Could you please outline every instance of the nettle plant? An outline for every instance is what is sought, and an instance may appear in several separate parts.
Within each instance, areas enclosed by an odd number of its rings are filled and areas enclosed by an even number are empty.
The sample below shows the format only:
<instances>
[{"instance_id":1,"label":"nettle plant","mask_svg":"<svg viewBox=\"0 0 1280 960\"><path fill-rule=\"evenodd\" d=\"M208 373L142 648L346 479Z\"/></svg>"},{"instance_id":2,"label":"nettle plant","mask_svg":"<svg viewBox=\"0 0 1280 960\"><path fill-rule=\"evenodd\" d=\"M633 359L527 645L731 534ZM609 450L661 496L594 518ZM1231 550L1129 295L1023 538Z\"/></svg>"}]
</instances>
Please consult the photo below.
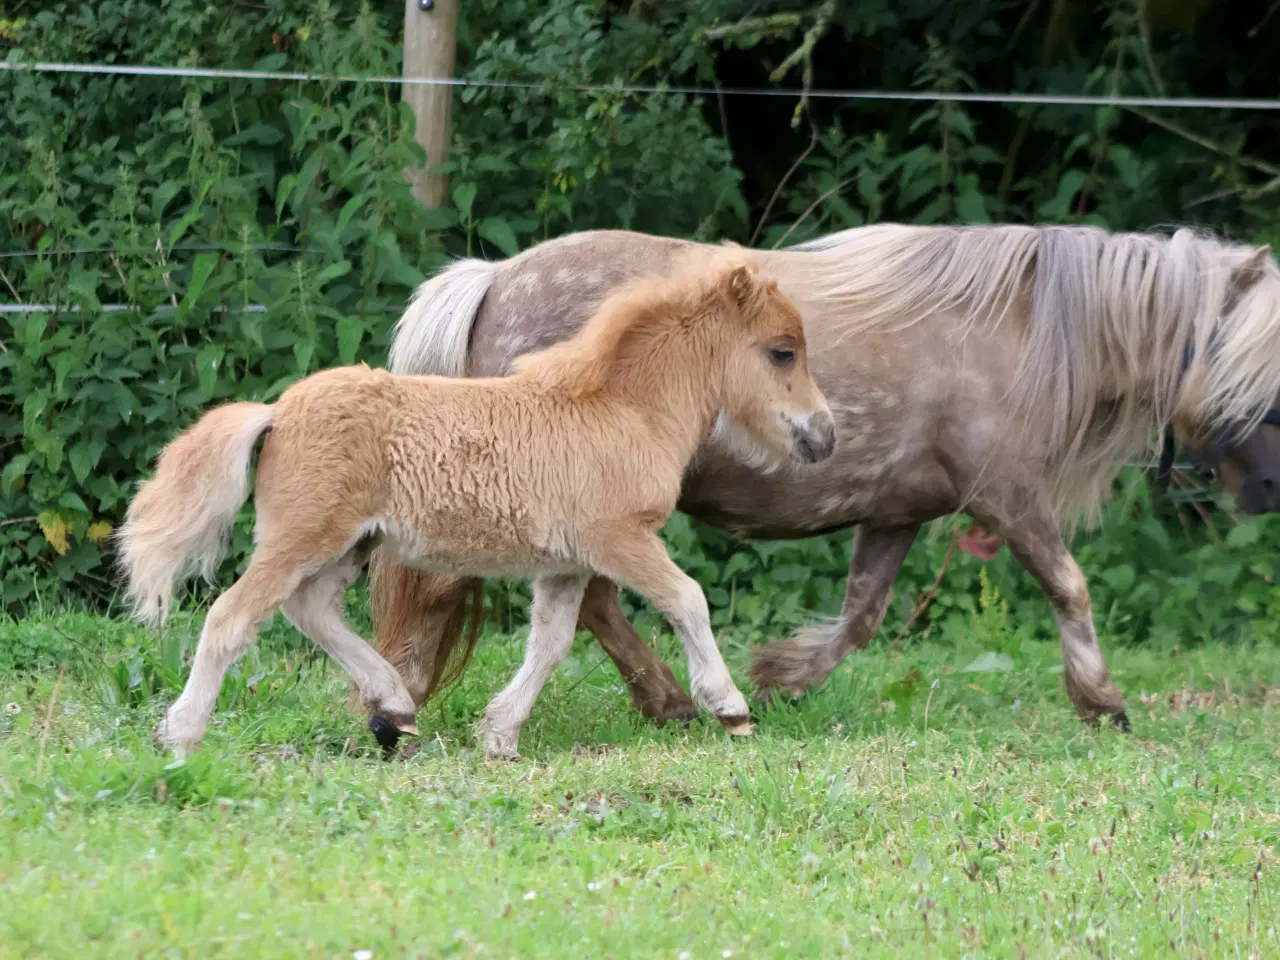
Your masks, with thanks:
<instances>
[{"instance_id":1,"label":"nettle plant","mask_svg":"<svg viewBox=\"0 0 1280 960\"><path fill-rule=\"evenodd\" d=\"M17 72L6 79L24 155L0 177L0 201L13 243L28 242L35 255L6 261L7 292L32 310L5 314L0 361L0 443L5 461L0 480L0 564L4 608L69 583L106 599L115 592L102 554L106 539L138 479L165 442L209 404L235 397L270 399L295 380L327 364L382 360L389 327L411 290L442 257L442 241L410 194L404 172L425 159L412 139L412 118L384 86L174 80L169 95L148 92L153 109L137 129L98 140L80 136L73 126L40 123L68 81ZM367 8L348 30L323 6L295 38L298 56L317 73L394 73L394 49ZM116 106L82 85L71 94L108 116ZM255 64L260 69L280 69L287 58L278 52Z\"/></svg>"}]
</instances>

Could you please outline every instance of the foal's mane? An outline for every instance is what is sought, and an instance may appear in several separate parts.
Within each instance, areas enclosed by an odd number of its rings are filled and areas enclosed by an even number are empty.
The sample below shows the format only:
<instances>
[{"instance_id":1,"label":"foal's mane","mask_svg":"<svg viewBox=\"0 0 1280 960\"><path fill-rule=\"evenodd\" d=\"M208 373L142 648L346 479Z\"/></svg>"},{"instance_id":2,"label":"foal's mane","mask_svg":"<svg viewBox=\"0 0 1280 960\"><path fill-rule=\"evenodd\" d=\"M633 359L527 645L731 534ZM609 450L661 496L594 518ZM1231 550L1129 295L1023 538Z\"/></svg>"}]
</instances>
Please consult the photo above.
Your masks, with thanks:
<instances>
[{"instance_id":1,"label":"foal's mane","mask_svg":"<svg viewBox=\"0 0 1280 960\"><path fill-rule=\"evenodd\" d=\"M1012 226L924 227L889 224L847 230L790 248L811 254L794 262L811 298L839 308L841 337L899 329L947 311L959 317L962 333L980 324L1002 324L1020 302L1030 304L1020 366L1010 396L1014 426L1048 423L1048 435L1023 438L1045 444L1056 508L1064 521L1093 513L1123 462L1154 442L1160 427L1176 416L1204 431L1256 425L1280 389L1280 271L1269 249L1235 244L1184 227L1173 233L1112 233L1085 226Z\"/></svg>"},{"instance_id":2,"label":"foal's mane","mask_svg":"<svg viewBox=\"0 0 1280 960\"><path fill-rule=\"evenodd\" d=\"M540 351L518 357L512 362L513 373L540 383L566 389L574 396L584 396L604 389L615 366L624 353L624 345L669 332L696 327L715 311L730 307L728 284L730 276L744 267L753 278L759 270L753 257L740 247L728 246L716 249L708 261L705 254L688 257L673 274L636 277L611 291L575 336Z\"/></svg>"}]
</instances>

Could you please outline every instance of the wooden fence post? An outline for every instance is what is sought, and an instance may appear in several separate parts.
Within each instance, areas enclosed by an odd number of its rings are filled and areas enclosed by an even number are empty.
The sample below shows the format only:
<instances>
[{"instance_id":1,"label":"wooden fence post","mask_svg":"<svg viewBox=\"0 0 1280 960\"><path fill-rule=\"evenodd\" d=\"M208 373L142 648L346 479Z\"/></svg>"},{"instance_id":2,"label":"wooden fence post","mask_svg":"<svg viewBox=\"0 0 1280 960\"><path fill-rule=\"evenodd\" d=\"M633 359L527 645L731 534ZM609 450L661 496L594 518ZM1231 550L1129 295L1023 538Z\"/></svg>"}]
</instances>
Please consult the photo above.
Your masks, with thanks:
<instances>
[{"instance_id":1,"label":"wooden fence post","mask_svg":"<svg viewBox=\"0 0 1280 960\"><path fill-rule=\"evenodd\" d=\"M455 61L458 0L406 0L402 77L452 77ZM427 153L427 168L410 172L414 195L428 208L438 207L447 201L447 178L444 174L429 175L426 170L447 160L451 134L453 86L404 83L401 96L410 106L416 118L415 138Z\"/></svg>"}]
</instances>

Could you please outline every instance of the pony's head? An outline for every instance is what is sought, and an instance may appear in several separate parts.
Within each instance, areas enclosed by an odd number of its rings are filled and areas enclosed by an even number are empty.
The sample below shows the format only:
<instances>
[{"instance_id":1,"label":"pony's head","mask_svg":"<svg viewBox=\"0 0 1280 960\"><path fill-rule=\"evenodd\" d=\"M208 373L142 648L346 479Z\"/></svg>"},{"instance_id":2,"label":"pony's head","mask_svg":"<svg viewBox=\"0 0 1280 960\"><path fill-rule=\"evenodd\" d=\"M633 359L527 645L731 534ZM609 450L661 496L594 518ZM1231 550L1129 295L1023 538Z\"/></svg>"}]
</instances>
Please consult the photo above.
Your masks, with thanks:
<instances>
[{"instance_id":1,"label":"pony's head","mask_svg":"<svg viewBox=\"0 0 1280 960\"><path fill-rule=\"evenodd\" d=\"M831 456L835 442L834 421L823 395L809 373L802 315L794 303L780 291L776 281L761 277L757 262L743 249L733 248L720 254L714 268L714 295L719 299L725 321L725 378L720 415L716 427L716 439L730 452L747 461L759 461L762 465L782 457L813 464Z\"/></svg>"},{"instance_id":2,"label":"pony's head","mask_svg":"<svg viewBox=\"0 0 1280 960\"><path fill-rule=\"evenodd\" d=\"M1224 294L1222 337L1215 328L1208 353L1234 352L1236 357L1217 357L1221 372L1208 371L1209 381L1217 380L1217 393L1226 395L1231 413L1208 422L1191 417L1174 418L1193 460L1204 475L1219 479L1247 514L1256 514L1280 511L1280 391L1270 397L1270 405L1263 413L1241 395L1256 395L1259 382L1275 376L1270 349L1280 325L1280 273L1268 245L1240 253L1240 262L1234 265ZM1234 390L1228 378L1246 364L1249 368L1252 391Z\"/></svg>"},{"instance_id":3,"label":"pony's head","mask_svg":"<svg viewBox=\"0 0 1280 960\"><path fill-rule=\"evenodd\" d=\"M1237 436L1229 433L1210 442L1187 447L1190 459L1202 478L1208 481L1216 480L1233 495L1242 510L1250 515L1280 512L1280 394L1278 394L1263 421L1256 429ZM1167 467L1162 461L1162 482L1167 483Z\"/></svg>"}]
</instances>

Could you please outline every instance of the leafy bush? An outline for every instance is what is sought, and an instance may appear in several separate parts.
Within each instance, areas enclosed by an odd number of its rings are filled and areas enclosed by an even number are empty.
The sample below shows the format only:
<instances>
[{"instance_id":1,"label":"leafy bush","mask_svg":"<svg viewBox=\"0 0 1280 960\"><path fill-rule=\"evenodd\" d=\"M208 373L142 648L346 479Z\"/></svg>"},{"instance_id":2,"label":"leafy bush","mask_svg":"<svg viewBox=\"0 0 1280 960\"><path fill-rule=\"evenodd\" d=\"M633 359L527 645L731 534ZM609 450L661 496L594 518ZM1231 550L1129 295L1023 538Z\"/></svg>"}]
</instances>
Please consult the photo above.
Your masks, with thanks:
<instances>
[{"instance_id":1,"label":"leafy bush","mask_svg":"<svg viewBox=\"0 0 1280 960\"><path fill-rule=\"evenodd\" d=\"M395 88L371 83L228 81L1 72L0 241L3 296L57 309L0 315L0 607L15 613L68 598L102 604L114 595L105 539L158 449L211 403L232 398L271 399L294 380L333 363L382 362L391 326L414 285L453 255L501 256L564 231L606 226L774 245L876 220L1095 222L1119 229L1193 219L1253 240L1280 238L1271 166L1251 158L1274 143L1274 132L1244 114L1202 114L1185 122L1089 108L811 101L801 113L786 99L641 94L623 89L633 83L761 86L809 32L816 40L811 63L794 65L789 82L810 67L814 85L870 88L1071 90L1265 95L1280 18L1262 25L1246 58L1237 39L1254 24L1163 4L1099 3L1093 19L1059 2L1029 11L928 1L898 9L876 4L773 5L769 13L709 0L586 5L568 0L468 3L459 26L459 69L478 80L535 81L535 88L468 88L457 95L449 207L426 211L410 196L403 171L425 162ZM399 73L399 13L352 1L222 6L194 0L40 4L18 0L0 26L8 60L195 64L358 75ZM1102 531L1078 541L1103 636L1139 640L1275 632L1271 586L1280 530L1271 518L1234 527L1225 538L1202 524L1186 532L1161 517L1140 484L1114 506ZM680 562L705 585L720 624L749 637L778 633L814 611L838 610L849 551L848 536L744 545L678 517L666 532ZM980 561L952 551L947 578L918 627L944 637L969 629L981 594ZM909 557L885 627L896 636L949 552L947 532L923 538ZM1003 555L985 568L1016 621L1049 634L1048 610L1037 588ZM223 576L242 565L250 540L246 511ZM509 615L524 616L522 586L491 593Z\"/></svg>"}]
</instances>

